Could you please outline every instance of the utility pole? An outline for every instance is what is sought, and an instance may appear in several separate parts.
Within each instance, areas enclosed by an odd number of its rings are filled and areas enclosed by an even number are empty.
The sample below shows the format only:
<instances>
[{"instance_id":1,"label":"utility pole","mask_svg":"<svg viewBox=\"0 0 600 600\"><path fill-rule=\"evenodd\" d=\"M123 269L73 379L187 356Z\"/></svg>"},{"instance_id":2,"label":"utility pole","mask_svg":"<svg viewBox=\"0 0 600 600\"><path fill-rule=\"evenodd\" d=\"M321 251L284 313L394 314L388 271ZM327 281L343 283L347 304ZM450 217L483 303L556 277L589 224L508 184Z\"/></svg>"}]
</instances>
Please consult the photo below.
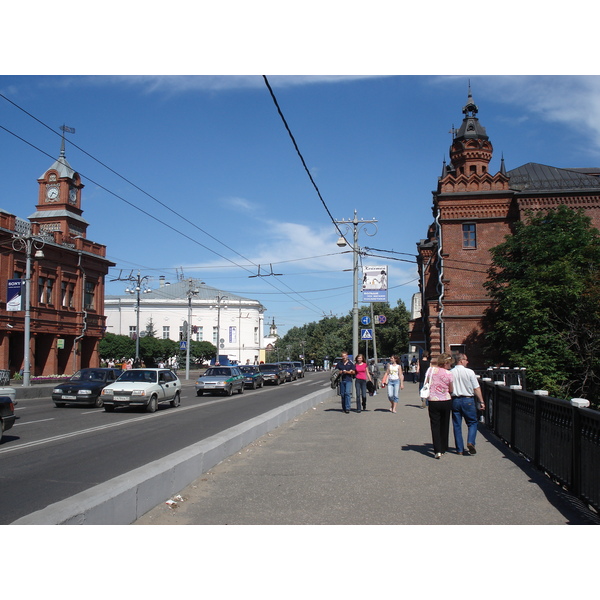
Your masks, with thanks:
<instances>
[{"instance_id":1,"label":"utility pole","mask_svg":"<svg viewBox=\"0 0 600 600\"><path fill-rule=\"evenodd\" d=\"M333 221L339 225L346 225L346 231L349 232L352 225L353 237L353 244L352 248L353 256L353 305L352 312L353 334L353 349L352 347L353 359L355 360L358 353L358 347L359 343L358 334L359 327L358 322L358 258L360 251L358 244L358 235L361 228L368 236L374 236L377 232L376 219L368 220L358 219L356 209L352 220L345 220ZM347 242L343 235L338 239L337 246L342 247L347 246ZM369 233L365 226L369 224L375 225L375 233Z\"/></svg>"}]
</instances>

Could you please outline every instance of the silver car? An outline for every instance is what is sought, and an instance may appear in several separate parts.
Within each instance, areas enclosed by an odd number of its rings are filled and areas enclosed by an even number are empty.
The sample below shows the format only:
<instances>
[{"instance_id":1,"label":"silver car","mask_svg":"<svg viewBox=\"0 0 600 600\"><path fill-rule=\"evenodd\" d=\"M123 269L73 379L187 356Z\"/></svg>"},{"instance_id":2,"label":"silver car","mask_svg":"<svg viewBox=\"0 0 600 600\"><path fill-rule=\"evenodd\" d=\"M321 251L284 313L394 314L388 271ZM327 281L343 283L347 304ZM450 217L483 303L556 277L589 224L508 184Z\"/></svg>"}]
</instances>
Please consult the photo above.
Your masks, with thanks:
<instances>
[{"instance_id":1,"label":"silver car","mask_svg":"<svg viewBox=\"0 0 600 600\"><path fill-rule=\"evenodd\" d=\"M238 366L213 366L208 368L206 372L197 379L195 386L197 396L201 396L205 392L214 394L219 393L231 396L236 389L240 394L244 392L244 377Z\"/></svg>"}]
</instances>

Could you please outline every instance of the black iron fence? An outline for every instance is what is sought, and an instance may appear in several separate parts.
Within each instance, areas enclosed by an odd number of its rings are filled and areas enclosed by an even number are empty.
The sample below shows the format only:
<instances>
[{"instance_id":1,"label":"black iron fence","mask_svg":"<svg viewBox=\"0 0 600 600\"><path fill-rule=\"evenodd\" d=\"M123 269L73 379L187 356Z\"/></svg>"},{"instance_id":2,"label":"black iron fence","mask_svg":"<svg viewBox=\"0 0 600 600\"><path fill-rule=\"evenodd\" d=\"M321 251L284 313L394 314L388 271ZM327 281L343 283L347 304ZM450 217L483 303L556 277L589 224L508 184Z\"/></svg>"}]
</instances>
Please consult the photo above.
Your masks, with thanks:
<instances>
[{"instance_id":1,"label":"black iron fence","mask_svg":"<svg viewBox=\"0 0 600 600\"><path fill-rule=\"evenodd\" d=\"M519 369L511 369L504 372L505 378L500 378L495 369L490 376L490 371L481 373L481 387L485 402L485 420L488 427L514 450L526 457L533 465L542 470L571 493L595 509L600 511L600 411L575 406L571 402L550 397L541 392L527 392L521 383L506 383L519 375Z\"/></svg>"}]
</instances>

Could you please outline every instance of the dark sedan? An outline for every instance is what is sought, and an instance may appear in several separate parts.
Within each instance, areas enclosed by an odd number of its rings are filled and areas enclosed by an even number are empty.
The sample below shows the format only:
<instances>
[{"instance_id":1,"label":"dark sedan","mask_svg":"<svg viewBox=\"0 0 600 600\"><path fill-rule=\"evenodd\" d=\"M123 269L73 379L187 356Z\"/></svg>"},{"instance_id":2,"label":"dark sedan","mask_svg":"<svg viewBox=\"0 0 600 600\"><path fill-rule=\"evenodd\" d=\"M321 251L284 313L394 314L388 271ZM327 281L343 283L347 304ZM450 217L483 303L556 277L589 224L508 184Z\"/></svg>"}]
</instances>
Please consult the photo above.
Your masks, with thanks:
<instances>
[{"instance_id":1,"label":"dark sedan","mask_svg":"<svg viewBox=\"0 0 600 600\"><path fill-rule=\"evenodd\" d=\"M297 378L297 372L295 367L291 362L285 361L281 361L277 364L281 365L282 369L287 373L287 381L295 381Z\"/></svg>"},{"instance_id":2,"label":"dark sedan","mask_svg":"<svg viewBox=\"0 0 600 600\"><path fill-rule=\"evenodd\" d=\"M0 441L2 440L3 434L7 430L11 429L15 421L14 408L13 399L7 396L2 396L0 399Z\"/></svg>"},{"instance_id":3,"label":"dark sedan","mask_svg":"<svg viewBox=\"0 0 600 600\"><path fill-rule=\"evenodd\" d=\"M287 380L288 374L286 371L284 371L280 365L275 363L268 363L266 364L260 364L259 369L262 374L264 379L264 383L268 383L276 385L279 385Z\"/></svg>"},{"instance_id":4,"label":"dark sedan","mask_svg":"<svg viewBox=\"0 0 600 600\"><path fill-rule=\"evenodd\" d=\"M52 392L52 399L57 408L68 404L89 405L97 407L103 407L103 399L101 395L102 390L108 385L114 382L122 373L120 369L106 368L84 368L75 373L70 379L54 388Z\"/></svg>"},{"instance_id":5,"label":"dark sedan","mask_svg":"<svg viewBox=\"0 0 600 600\"><path fill-rule=\"evenodd\" d=\"M252 389L262 388L264 384L264 379L263 375L257 366L249 365L244 365L239 367L244 377L244 385Z\"/></svg>"}]
</instances>

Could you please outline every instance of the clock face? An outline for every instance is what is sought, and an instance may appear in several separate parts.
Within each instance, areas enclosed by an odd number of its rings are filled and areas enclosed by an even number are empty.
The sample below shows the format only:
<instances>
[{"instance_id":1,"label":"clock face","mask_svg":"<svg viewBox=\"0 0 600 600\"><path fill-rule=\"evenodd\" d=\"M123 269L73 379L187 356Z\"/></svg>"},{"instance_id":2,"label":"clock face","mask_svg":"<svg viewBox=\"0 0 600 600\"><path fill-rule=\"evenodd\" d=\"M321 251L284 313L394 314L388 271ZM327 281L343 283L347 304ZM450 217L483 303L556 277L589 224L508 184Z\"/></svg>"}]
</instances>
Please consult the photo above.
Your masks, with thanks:
<instances>
[{"instance_id":1,"label":"clock face","mask_svg":"<svg viewBox=\"0 0 600 600\"><path fill-rule=\"evenodd\" d=\"M77 198L77 189L75 188L71 188L69 192L69 202L72 204L76 204Z\"/></svg>"},{"instance_id":2,"label":"clock face","mask_svg":"<svg viewBox=\"0 0 600 600\"><path fill-rule=\"evenodd\" d=\"M46 195L46 199L49 201L53 201L57 200L59 193L59 191L57 187L49 187L47 190Z\"/></svg>"}]
</instances>

